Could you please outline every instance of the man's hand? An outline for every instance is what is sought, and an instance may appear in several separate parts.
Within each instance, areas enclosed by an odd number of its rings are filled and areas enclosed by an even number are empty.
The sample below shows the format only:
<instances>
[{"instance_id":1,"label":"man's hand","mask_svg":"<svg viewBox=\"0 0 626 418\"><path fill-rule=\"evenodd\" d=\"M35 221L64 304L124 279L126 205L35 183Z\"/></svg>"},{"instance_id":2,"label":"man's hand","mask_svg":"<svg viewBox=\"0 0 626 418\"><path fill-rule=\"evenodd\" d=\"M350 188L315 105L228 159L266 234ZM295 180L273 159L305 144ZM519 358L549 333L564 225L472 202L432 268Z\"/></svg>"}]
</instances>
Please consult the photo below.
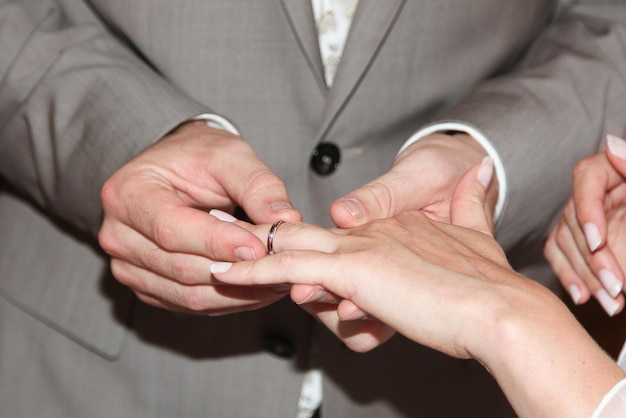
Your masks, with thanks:
<instances>
[{"instance_id":1,"label":"man's hand","mask_svg":"<svg viewBox=\"0 0 626 418\"><path fill-rule=\"evenodd\" d=\"M486 155L484 148L468 134L458 134L453 136L441 134L434 134L421 139L404 150L397 158L392 168L385 174L334 202L331 207L331 216L336 225L342 228L350 228L379 219L394 217L405 211L422 211L432 219L449 223L451 219L451 201L454 191L460 180L470 168L478 164ZM293 300L299 303L325 302L338 303L338 298L318 287L297 284L293 286L291 294ZM489 187L484 206L493 233L493 214L498 192L497 181L493 181ZM358 319L366 317L365 313L345 302L341 311L343 319ZM457 218L461 219L463 214L459 213Z\"/></svg>"},{"instance_id":2,"label":"man's hand","mask_svg":"<svg viewBox=\"0 0 626 418\"><path fill-rule=\"evenodd\" d=\"M313 314L354 351L369 351L391 337L395 328L411 339L457 357L470 357L464 334L472 333L463 321L479 326L462 313L478 308L478 318L483 307L478 298L467 297L467 291L481 295L483 291L491 293L489 280L481 275L492 271L497 285L511 269L502 250L490 234L489 220L484 211L485 190L491 179L493 168L491 161L487 160L468 171L455 191L452 202L455 214L464 214L461 218L452 218L463 227L431 220L419 211L407 211L391 219L376 220L350 229L326 229L301 223L287 223L280 227L274 241L276 254L254 262L222 263L213 266L217 279L233 284L264 286L284 282L323 288L342 298L338 305L316 303L307 305L306 309ZM370 319L345 321L346 305L350 311L355 306L372 315ZM262 236L268 231L255 226L256 233ZM469 308L458 309L465 302ZM471 337L481 345L482 339Z\"/></svg>"},{"instance_id":3,"label":"man's hand","mask_svg":"<svg viewBox=\"0 0 626 418\"><path fill-rule=\"evenodd\" d=\"M105 183L101 195L105 218L98 238L102 247L112 257L111 266L114 275L119 281L133 289L140 299L153 305L173 310L213 315L255 309L274 302L288 293L289 288L281 285L261 289L249 287L217 285L209 272L213 261L253 260L265 256L265 244L254 235L239 226L228 214L217 211L215 217L207 212L212 209L231 211L239 204L254 222L270 223L279 218L288 221L298 221L302 217L292 206L284 185L258 157L249 145L239 137L218 129L214 129L199 121L184 124L122 167Z\"/></svg>"},{"instance_id":4,"label":"man's hand","mask_svg":"<svg viewBox=\"0 0 626 418\"><path fill-rule=\"evenodd\" d=\"M342 228L346 228L364 224L373 220L396 216L405 211L420 210L433 219L444 222L450 222L450 203L453 192L462 176L472 167L479 163L486 156L486 152L480 144L468 135L464 134L453 135L435 134L421 139L404 150L397 158L392 168L385 174L334 202L331 207L331 216L336 225ZM493 182L487 194L487 205L490 209L489 214L493 213L497 196L497 182Z\"/></svg>"}]
</instances>

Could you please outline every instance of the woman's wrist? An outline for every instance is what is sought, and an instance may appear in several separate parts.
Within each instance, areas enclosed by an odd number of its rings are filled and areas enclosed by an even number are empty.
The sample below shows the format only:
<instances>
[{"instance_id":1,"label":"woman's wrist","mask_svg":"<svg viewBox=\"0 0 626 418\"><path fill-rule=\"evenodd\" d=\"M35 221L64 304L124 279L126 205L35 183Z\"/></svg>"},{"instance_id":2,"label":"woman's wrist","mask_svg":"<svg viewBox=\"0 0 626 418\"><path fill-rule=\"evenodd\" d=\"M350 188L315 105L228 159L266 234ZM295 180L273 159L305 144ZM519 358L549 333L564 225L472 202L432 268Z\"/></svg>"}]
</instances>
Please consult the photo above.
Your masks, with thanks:
<instances>
[{"instance_id":1,"label":"woman's wrist","mask_svg":"<svg viewBox=\"0 0 626 418\"><path fill-rule=\"evenodd\" d=\"M491 320L492 329L484 345L479 348L477 355L498 382L519 416L550 416L587 417L591 415L606 393L624 376L623 372L607 354L595 343L560 300L548 290L535 282L519 276L509 289L502 292L502 304L489 314L497 316Z\"/></svg>"}]
</instances>

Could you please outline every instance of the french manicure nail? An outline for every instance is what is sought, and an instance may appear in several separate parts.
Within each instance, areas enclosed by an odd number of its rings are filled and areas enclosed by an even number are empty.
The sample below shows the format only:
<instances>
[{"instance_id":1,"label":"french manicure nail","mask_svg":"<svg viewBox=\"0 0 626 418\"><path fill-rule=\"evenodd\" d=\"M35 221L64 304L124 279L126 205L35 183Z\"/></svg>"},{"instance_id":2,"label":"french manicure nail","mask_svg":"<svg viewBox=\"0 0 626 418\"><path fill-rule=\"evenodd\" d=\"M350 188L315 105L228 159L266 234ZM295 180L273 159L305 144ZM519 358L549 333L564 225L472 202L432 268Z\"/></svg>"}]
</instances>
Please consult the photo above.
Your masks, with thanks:
<instances>
[{"instance_id":1,"label":"french manicure nail","mask_svg":"<svg viewBox=\"0 0 626 418\"><path fill-rule=\"evenodd\" d=\"M234 222L238 219L233 216L223 211L216 209L212 209L209 213L209 214L222 221L229 222Z\"/></svg>"},{"instance_id":2,"label":"french manicure nail","mask_svg":"<svg viewBox=\"0 0 626 418\"><path fill-rule=\"evenodd\" d=\"M216 262L211 264L210 268L210 272L213 274L218 273L222 273L226 272L232 267L232 263L226 262Z\"/></svg>"},{"instance_id":3,"label":"french manicure nail","mask_svg":"<svg viewBox=\"0 0 626 418\"><path fill-rule=\"evenodd\" d=\"M622 290L623 284L613 273L613 272L608 269L603 269L598 272L600 280L607 291L613 298L617 297Z\"/></svg>"},{"instance_id":4,"label":"french manicure nail","mask_svg":"<svg viewBox=\"0 0 626 418\"><path fill-rule=\"evenodd\" d=\"M485 156L482 161L478 171L477 176L478 181L482 184L485 189L487 189L492 179L494 170L494 164L493 159L489 156Z\"/></svg>"},{"instance_id":5,"label":"french manicure nail","mask_svg":"<svg viewBox=\"0 0 626 418\"><path fill-rule=\"evenodd\" d=\"M347 199L339 202L348 210L355 220L359 220L364 216L365 210L362 203L356 199Z\"/></svg>"},{"instance_id":6,"label":"french manicure nail","mask_svg":"<svg viewBox=\"0 0 626 418\"><path fill-rule=\"evenodd\" d=\"M609 134L607 137L607 146L613 155L614 154L622 159L626 159L626 141L623 139L613 135Z\"/></svg>"},{"instance_id":7,"label":"french manicure nail","mask_svg":"<svg viewBox=\"0 0 626 418\"><path fill-rule=\"evenodd\" d=\"M620 303L614 299L609 295L605 289L599 289L595 294L597 299L603 308L609 316L614 316L620 307Z\"/></svg>"},{"instance_id":8,"label":"french manicure nail","mask_svg":"<svg viewBox=\"0 0 626 418\"><path fill-rule=\"evenodd\" d=\"M568 291L573 302L577 305L580 303L581 297L581 293L579 289L576 285L573 284L568 287Z\"/></svg>"},{"instance_id":9,"label":"french manicure nail","mask_svg":"<svg viewBox=\"0 0 626 418\"><path fill-rule=\"evenodd\" d=\"M583 225L583 229L586 240L589 248L591 252L593 252L598 249L602 242L602 239L598 228L593 222L588 222Z\"/></svg>"}]
</instances>

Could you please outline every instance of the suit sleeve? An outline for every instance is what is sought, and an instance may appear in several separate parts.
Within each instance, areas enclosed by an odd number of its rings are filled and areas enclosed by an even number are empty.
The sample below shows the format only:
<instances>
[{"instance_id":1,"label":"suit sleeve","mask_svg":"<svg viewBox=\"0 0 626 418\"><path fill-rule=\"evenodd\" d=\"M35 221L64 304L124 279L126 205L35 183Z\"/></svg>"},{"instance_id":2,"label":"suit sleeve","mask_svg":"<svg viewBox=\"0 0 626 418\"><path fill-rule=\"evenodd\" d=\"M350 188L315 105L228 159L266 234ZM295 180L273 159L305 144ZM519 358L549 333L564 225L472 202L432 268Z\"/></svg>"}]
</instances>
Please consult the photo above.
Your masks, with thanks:
<instances>
[{"instance_id":1,"label":"suit sleeve","mask_svg":"<svg viewBox=\"0 0 626 418\"><path fill-rule=\"evenodd\" d=\"M106 179L120 166L157 140L183 120L210 110L183 94L165 80L107 31L96 18L75 20L75 11L69 5L72 1L87 11L86 5L76 0L57 1L48 0L0 0L0 176L6 185L34 202L50 215L81 230L96 234L101 222L100 188Z\"/></svg>"},{"instance_id":2,"label":"suit sleeve","mask_svg":"<svg viewBox=\"0 0 626 418\"><path fill-rule=\"evenodd\" d=\"M497 234L500 243L507 249L524 240L545 236L571 191L571 175L574 164L582 158L595 152L603 146L606 132L621 135L626 131L626 26L620 21L583 15L571 9L548 27L534 43L519 64L512 72L487 80L442 116L442 121L453 121L471 126L486 136L499 154L506 172L507 192ZM623 13L626 6L612 5ZM590 8L597 10L600 5Z\"/></svg>"}]
</instances>

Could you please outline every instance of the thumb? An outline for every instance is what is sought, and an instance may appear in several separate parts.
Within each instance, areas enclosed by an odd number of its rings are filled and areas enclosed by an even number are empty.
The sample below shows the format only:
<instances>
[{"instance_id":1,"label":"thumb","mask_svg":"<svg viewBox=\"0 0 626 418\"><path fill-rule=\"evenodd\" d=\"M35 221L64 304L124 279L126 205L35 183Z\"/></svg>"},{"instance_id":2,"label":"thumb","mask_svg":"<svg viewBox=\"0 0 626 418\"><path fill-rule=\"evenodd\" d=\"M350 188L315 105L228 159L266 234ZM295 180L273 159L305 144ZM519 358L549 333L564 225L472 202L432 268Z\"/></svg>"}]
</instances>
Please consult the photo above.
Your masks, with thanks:
<instances>
[{"instance_id":1,"label":"thumb","mask_svg":"<svg viewBox=\"0 0 626 418\"><path fill-rule=\"evenodd\" d=\"M402 210L403 204L405 197L403 191L407 187L401 188L402 182L398 181L393 173L387 173L382 176L364 185L350 193L333 202L330 209L330 214L333 221L339 228L349 228L365 224L376 219L388 218L393 216Z\"/></svg>"},{"instance_id":2,"label":"thumb","mask_svg":"<svg viewBox=\"0 0 626 418\"><path fill-rule=\"evenodd\" d=\"M488 156L483 159L481 163L471 168L462 178L458 184L452 196L451 209L451 223L460 226L480 231L493 237L493 218L486 202L487 190L493 177L494 169L493 159Z\"/></svg>"},{"instance_id":3,"label":"thumb","mask_svg":"<svg viewBox=\"0 0 626 418\"><path fill-rule=\"evenodd\" d=\"M241 183L248 185L238 195L236 199L245 212L249 219L256 223L270 224L279 219L288 222L294 222L303 220L301 214L294 208L284 184L269 168L265 167L255 173L251 173L250 179Z\"/></svg>"}]
</instances>

